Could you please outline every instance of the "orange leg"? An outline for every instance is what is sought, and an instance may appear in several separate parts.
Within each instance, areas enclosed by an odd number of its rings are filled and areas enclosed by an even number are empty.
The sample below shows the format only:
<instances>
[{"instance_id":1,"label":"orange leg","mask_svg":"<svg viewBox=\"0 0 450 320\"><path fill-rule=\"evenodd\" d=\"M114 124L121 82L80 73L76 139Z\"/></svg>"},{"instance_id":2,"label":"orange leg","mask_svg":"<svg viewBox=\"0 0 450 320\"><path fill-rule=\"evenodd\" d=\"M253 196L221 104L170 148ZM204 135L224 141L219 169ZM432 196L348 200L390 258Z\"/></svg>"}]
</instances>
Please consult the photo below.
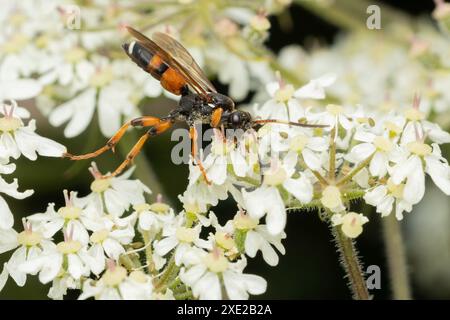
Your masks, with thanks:
<instances>
[{"instance_id":1,"label":"orange leg","mask_svg":"<svg viewBox=\"0 0 450 320\"><path fill-rule=\"evenodd\" d=\"M200 158L197 158L197 140L198 134L196 129L193 125L191 128L190 126L190 136L192 145L191 154L196 164L198 165L201 172L204 178L206 183L211 186L211 182L207 179L206 171Z\"/></svg>"},{"instance_id":2,"label":"orange leg","mask_svg":"<svg viewBox=\"0 0 450 320\"><path fill-rule=\"evenodd\" d=\"M217 108L212 112L211 119L210 123L211 127L216 128L219 126L223 112L223 109L221 108Z\"/></svg>"},{"instance_id":3,"label":"orange leg","mask_svg":"<svg viewBox=\"0 0 450 320\"><path fill-rule=\"evenodd\" d=\"M141 126L146 127L150 126L154 126L160 123L160 119L156 117L148 116L144 116L132 120L126 123L112 136L104 146L93 152L81 155L73 155L69 153L64 153L63 157L69 158L72 160L82 160L96 157L107 151L112 149L114 151L115 146L123 136L128 128L131 126L134 127Z\"/></svg>"},{"instance_id":4,"label":"orange leg","mask_svg":"<svg viewBox=\"0 0 450 320\"><path fill-rule=\"evenodd\" d=\"M173 122L169 120L162 120L162 121L158 119L159 123L155 125L143 135L133 147L127 155L126 159L122 162L119 166L110 176L116 176L120 174L134 159L139 153L142 149L146 141L151 137L161 134L172 126Z\"/></svg>"}]
</instances>

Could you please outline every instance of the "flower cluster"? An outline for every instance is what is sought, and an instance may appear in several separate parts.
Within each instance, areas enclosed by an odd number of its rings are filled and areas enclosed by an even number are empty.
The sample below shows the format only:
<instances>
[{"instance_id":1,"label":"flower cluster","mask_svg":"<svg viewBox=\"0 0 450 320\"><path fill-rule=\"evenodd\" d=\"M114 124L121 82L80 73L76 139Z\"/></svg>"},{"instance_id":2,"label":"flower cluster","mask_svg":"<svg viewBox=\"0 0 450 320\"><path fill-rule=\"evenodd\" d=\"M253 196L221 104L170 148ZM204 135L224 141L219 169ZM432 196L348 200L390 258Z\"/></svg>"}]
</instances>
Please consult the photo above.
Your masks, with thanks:
<instances>
[{"instance_id":1,"label":"flower cluster","mask_svg":"<svg viewBox=\"0 0 450 320\"><path fill-rule=\"evenodd\" d=\"M93 118L97 113L99 128L104 136L109 137L118 130L123 120L127 120L139 115L138 104L145 98L155 98L164 93L158 81L139 71L122 50L121 46L126 40L127 33L124 26L131 25L149 34L162 27L158 24L148 27L148 21L159 20L161 16L167 17L164 21L169 27L163 29L184 42L201 65L208 64L208 71L218 75L219 80L230 85L230 93L234 98L243 99L256 84L270 80L272 76L267 61L260 62L262 42L266 37L270 24L265 15L279 11L287 5L279 1L272 1L253 6L250 2L248 8L235 6L233 0L224 7L219 0L211 1L210 5L205 6L199 1L161 1L157 3L131 4L127 1L108 2L95 0L74 5L71 1L41 1L27 0L2 6L1 24L7 26L0 36L0 99L10 99L12 94L17 99L25 99L38 96L37 105L55 127L65 124L64 133L65 137L75 137L87 129ZM192 20L193 15L200 17L214 16L217 21L214 26L209 26L204 20L185 28L186 23ZM248 52L248 56L239 56L239 52ZM182 29L182 33L175 32Z\"/></svg>"},{"instance_id":2,"label":"flower cluster","mask_svg":"<svg viewBox=\"0 0 450 320\"><path fill-rule=\"evenodd\" d=\"M23 121L31 116L25 108L19 107L14 100L9 104L2 104L0 123L0 175L11 175L16 169L16 165L10 162L11 158L17 159L22 155L30 160L36 160L38 156L61 157L66 150L61 144L39 135L35 131L36 129L35 120L31 120L25 125ZM16 246L11 239L14 238L14 243L19 243L26 240L21 236L15 237L16 233L12 228L14 224L14 217L5 199L0 194L0 252L8 251ZM34 191L32 190L19 191L18 180L15 178L10 184L0 176L0 192L11 197L18 199L23 199L32 195ZM6 263L0 277L0 289L4 286L9 273L18 283L23 285L24 281L23 276L16 273L16 266L13 262L9 265ZM21 251L15 255L19 258L25 253ZM31 242L35 241L30 239Z\"/></svg>"},{"instance_id":3,"label":"flower cluster","mask_svg":"<svg viewBox=\"0 0 450 320\"><path fill-rule=\"evenodd\" d=\"M338 38L334 46L316 48L308 52L301 47L293 45L283 48L279 56L280 64L289 69L303 70L308 78L313 78L327 72L332 72L337 74L340 80L330 89L329 94L343 105L353 105L364 102L365 107L376 110L381 114L389 113L394 109L405 109L410 105L411 93L419 92L422 100L421 109L426 115L446 128L450 128L450 120L448 116L450 97L447 89L450 79L448 62L446 58L448 47L447 39L427 20L418 20L413 28L407 28L403 23L396 23L385 26L386 32L349 33Z\"/></svg>"}]
</instances>

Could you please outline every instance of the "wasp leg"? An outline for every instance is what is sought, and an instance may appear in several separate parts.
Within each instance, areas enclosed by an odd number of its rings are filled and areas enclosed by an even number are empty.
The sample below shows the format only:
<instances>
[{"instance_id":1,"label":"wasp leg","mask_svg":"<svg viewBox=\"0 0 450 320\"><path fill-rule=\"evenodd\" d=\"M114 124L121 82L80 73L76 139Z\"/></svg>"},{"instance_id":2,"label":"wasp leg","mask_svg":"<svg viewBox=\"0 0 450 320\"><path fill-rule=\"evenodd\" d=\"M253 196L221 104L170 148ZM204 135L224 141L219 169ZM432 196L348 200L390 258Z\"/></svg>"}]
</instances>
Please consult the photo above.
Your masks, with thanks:
<instances>
[{"instance_id":1,"label":"wasp leg","mask_svg":"<svg viewBox=\"0 0 450 320\"><path fill-rule=\"evenodd\" d=\"M197 140L198 134L196 129L194 126L190 127L190 136L192 145L191 152L193 159L198 166L205 180L205 182L209 185L211 185L211 183L208 179L206 173L206 171L200 158L197 158Z\"/></svg>"},{"instance_id":2,"label":"wasp leg","mask_svg":"<svg viewBox=\"0 0 450 320\"><path fill-rule=\"evenodd\" d=\"M73 155L69 153L64 153L63 157L69 158L72 160L82 160L96 157L107 151L112 149L114 151L115 146L123 136L129 127L136 127L140 126L145 127L158 125L161 120L159 118L150 116L144 116L142 117L136 118L124 124L108 141L104 146L93 152L81 155Z\"/></svg>"},{"instance_id":3,"label":"wasp leg","mask_svg":"<svg viewBox=\"0 0 450 320\"><path fill-rule=\"evenodd\" d=\"M162 120L158 119L159 123L155 125L144 134L133 147L127 155L126 159L122 162L119 166L110 176L116 176L120 174L134 159L139 153L142 149L147 140L151 137L153 137L162 133L168 129L173 125L173 120Z\"/></svg>"},{"instance_id":4,"label":"wasp leg","mask_svg":"<svg viewBox=\"0 0 450 320\"><path fill-rule=\"evenodd\" d=\"M217 108L212 112L211 119L210 123L211 127L216 128L219 126L223 112L223 109L221 108Z\"/></svg>"}]
</instances>

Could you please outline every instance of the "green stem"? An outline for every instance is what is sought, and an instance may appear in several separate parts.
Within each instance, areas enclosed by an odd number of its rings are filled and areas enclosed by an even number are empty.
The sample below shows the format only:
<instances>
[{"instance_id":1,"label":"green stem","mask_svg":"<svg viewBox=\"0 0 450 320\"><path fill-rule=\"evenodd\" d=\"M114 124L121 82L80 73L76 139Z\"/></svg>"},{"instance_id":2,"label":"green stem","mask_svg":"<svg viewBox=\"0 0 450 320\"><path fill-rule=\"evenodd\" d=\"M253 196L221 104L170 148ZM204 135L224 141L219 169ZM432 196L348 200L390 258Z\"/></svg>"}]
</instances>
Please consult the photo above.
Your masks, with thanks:
<instances>
[{"instance_id":1,"label":"green stem","mask_svg":"<svg viewBox=\"0 0 450 320\"><path fill-rule=\"evenodd\" d=\"M345 236L339 226L338 227L334 226L335 227L331 227L332 234L334 238L336 246L340 255L340 261L343 268L346 273L349 280L349 287L351 290L353 295L353 299L358 300L369 300L370 298L369 294L363 274L362 267L358 258L357 252L352 239Z\"/></svg>"},{"instance_id":2,"label":"green stem","mask_svg":"<svg viewBox=\"0 0 450 320\"><path fill-rule=\"evenodd\" d=\"M382 218L383 234L389 270L390 281L392 286L392 292L394 300L411 300L412 298L410 283L408 273L407 262L401 228L399 223L393 214L389 215L389 216Z\"/></svg>"},{"instance_id":3,"label":"green stem","mask_svg":"<svg viewBox=\"0 0 450 320\"><path fill-rule=\"evenodd\" d=\"M356 167L347 175L341 178L336 184L338 186L342 185L347 182L351 180L357 173L369 165L371 161L375 154L375 152L368 157L368 158L363 161Z\"/></svg>"},{"instance_id":4,"label":"green stem","mask_svg":"<svg viewBox=\"0 0 450 320\"><path fill-rule=\"evenodd\" d=\"M122 254L119 259L120 263L128 270L130 271L135 269L139 267L133 261L128 254Z\"/></svg>"},{"instance_id":5,"label":"green stem","mask_svg":"<svg viewBox=\"0 0 450 320\"><path fill-rule=\"evenodd\" d=\"M147 231L142 231L141 234L144 242L145 248L145 255L146 259L147 269L150 274L155 274L157 270L156 271L155 265L153 260L153 256L151 243L150 243L152 239L150 239L149 232Z\"/></svg>"},{"instance_id":6,"label":"green stem","mask_svg":"<svg viewBox=\"0 0 450 320\"><path fill-rule=\"evenodd\" d=\"M156 283L155 286L155 290L160 292L164 290L167 286L169 284L167 284L171 279L172 278L174 273L178 272L179 267L176 265L175 260L175 254L172 254L172 255L163 273Z\"/></svg>"},{"instance_id":7,"label":"green stem","mask_svg":"<svg viewBox=\"0 0 450 320\"><path fill-rule=\"evenodd\" d=\"M336 167L336 143L335 139L336 133L336 126L334 126L330 134L330 152L329 167L329 171L328 175L330 180L334 182L335 177Z\"/></svg>"}]
</instances>

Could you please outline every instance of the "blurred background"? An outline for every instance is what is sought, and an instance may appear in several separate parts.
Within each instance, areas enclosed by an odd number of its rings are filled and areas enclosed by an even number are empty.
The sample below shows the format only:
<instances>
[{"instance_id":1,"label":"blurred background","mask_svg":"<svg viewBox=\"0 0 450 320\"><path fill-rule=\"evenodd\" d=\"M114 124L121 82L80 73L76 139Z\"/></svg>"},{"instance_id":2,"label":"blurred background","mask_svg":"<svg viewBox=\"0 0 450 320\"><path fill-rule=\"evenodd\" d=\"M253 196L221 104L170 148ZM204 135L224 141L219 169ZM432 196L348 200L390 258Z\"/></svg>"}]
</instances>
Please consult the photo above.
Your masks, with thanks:
<instances>
[{"instance_id":1,"label":"blurred background","mask_svg":"<svg viewBox=\"0 0 450 320\"><path fill-rule=\"evenodd\" d=\"M327 226L320 221L315 213L296 212L288 215L287 238L284 242L287 254L281 258L278 266L273 268L264 263L260 255L249 261L248 272L258 274L267 279L269 285L266 293L256 298L271 299L351 299ZM407 214L402 224L408 251L409 270L412 280L414 299L450 299L450 199L430 185L425 198L411 214ZM67 160L47 158L40 158L35 163L22 158L17 162L17 174L21 190L30 188L35 190L34 195L24 200L6 198L16 217L16 224L20 224L19 216L45 211L48 202L55 202L58 206L63 204L63 189L78 190L81 195L88 194L91 177L87 170L90 162L86 161L74 164ZM289 20L287 24L276 17L271 18L272 28L266 45L276 52L288 44L307 45L316 42L329 45L344 31L301 6L292 5L289 10ZM170 151L177 142L170 142L170 133L156 138L147 144L144 152L147 160L140 159L136 164L140 165L146 160L161 184L161 191L177 208L182 209L176 196L184 191L187 183L188 166L184 165L174 165L170 159ZM375 299L389 299L391 295L383 243L381 223L377 214L370 214L370 221L356 243L365 266L378 265L381 270L381 289L372 291ZM37 120L39 133L62 143L72 151L90 150L100 146L105 141L94 120L86 132L74 139L65 139L60 130L49 125L47 119L41 116L31 101L25 103ZM49 287L41 285L34 276L28 280L25 287L19 289L11 279L0 294L0 299L45 299ZM392 0L383 1L415 19L425 16L429 17L434 7L433 1ZM161 97L142 104L143 113L157 116L166 114L175 102ZM101 169L114 169L122 159L122 153L103 155L96 160ZM232 217L235 211L235 203L224 201L214 210L219 217ZM128 133L123 145L128 145L137 138L139 131ZM221 84L213 82L219 89L226 90ZM361 12L361 19L366 19L366 12ZM3 254L0 259L8 258L9 254ZM450 153L447 147L445 151L448 159ZM77 296L69 294L68 298Z\"/></svg>"}]
</instances>

